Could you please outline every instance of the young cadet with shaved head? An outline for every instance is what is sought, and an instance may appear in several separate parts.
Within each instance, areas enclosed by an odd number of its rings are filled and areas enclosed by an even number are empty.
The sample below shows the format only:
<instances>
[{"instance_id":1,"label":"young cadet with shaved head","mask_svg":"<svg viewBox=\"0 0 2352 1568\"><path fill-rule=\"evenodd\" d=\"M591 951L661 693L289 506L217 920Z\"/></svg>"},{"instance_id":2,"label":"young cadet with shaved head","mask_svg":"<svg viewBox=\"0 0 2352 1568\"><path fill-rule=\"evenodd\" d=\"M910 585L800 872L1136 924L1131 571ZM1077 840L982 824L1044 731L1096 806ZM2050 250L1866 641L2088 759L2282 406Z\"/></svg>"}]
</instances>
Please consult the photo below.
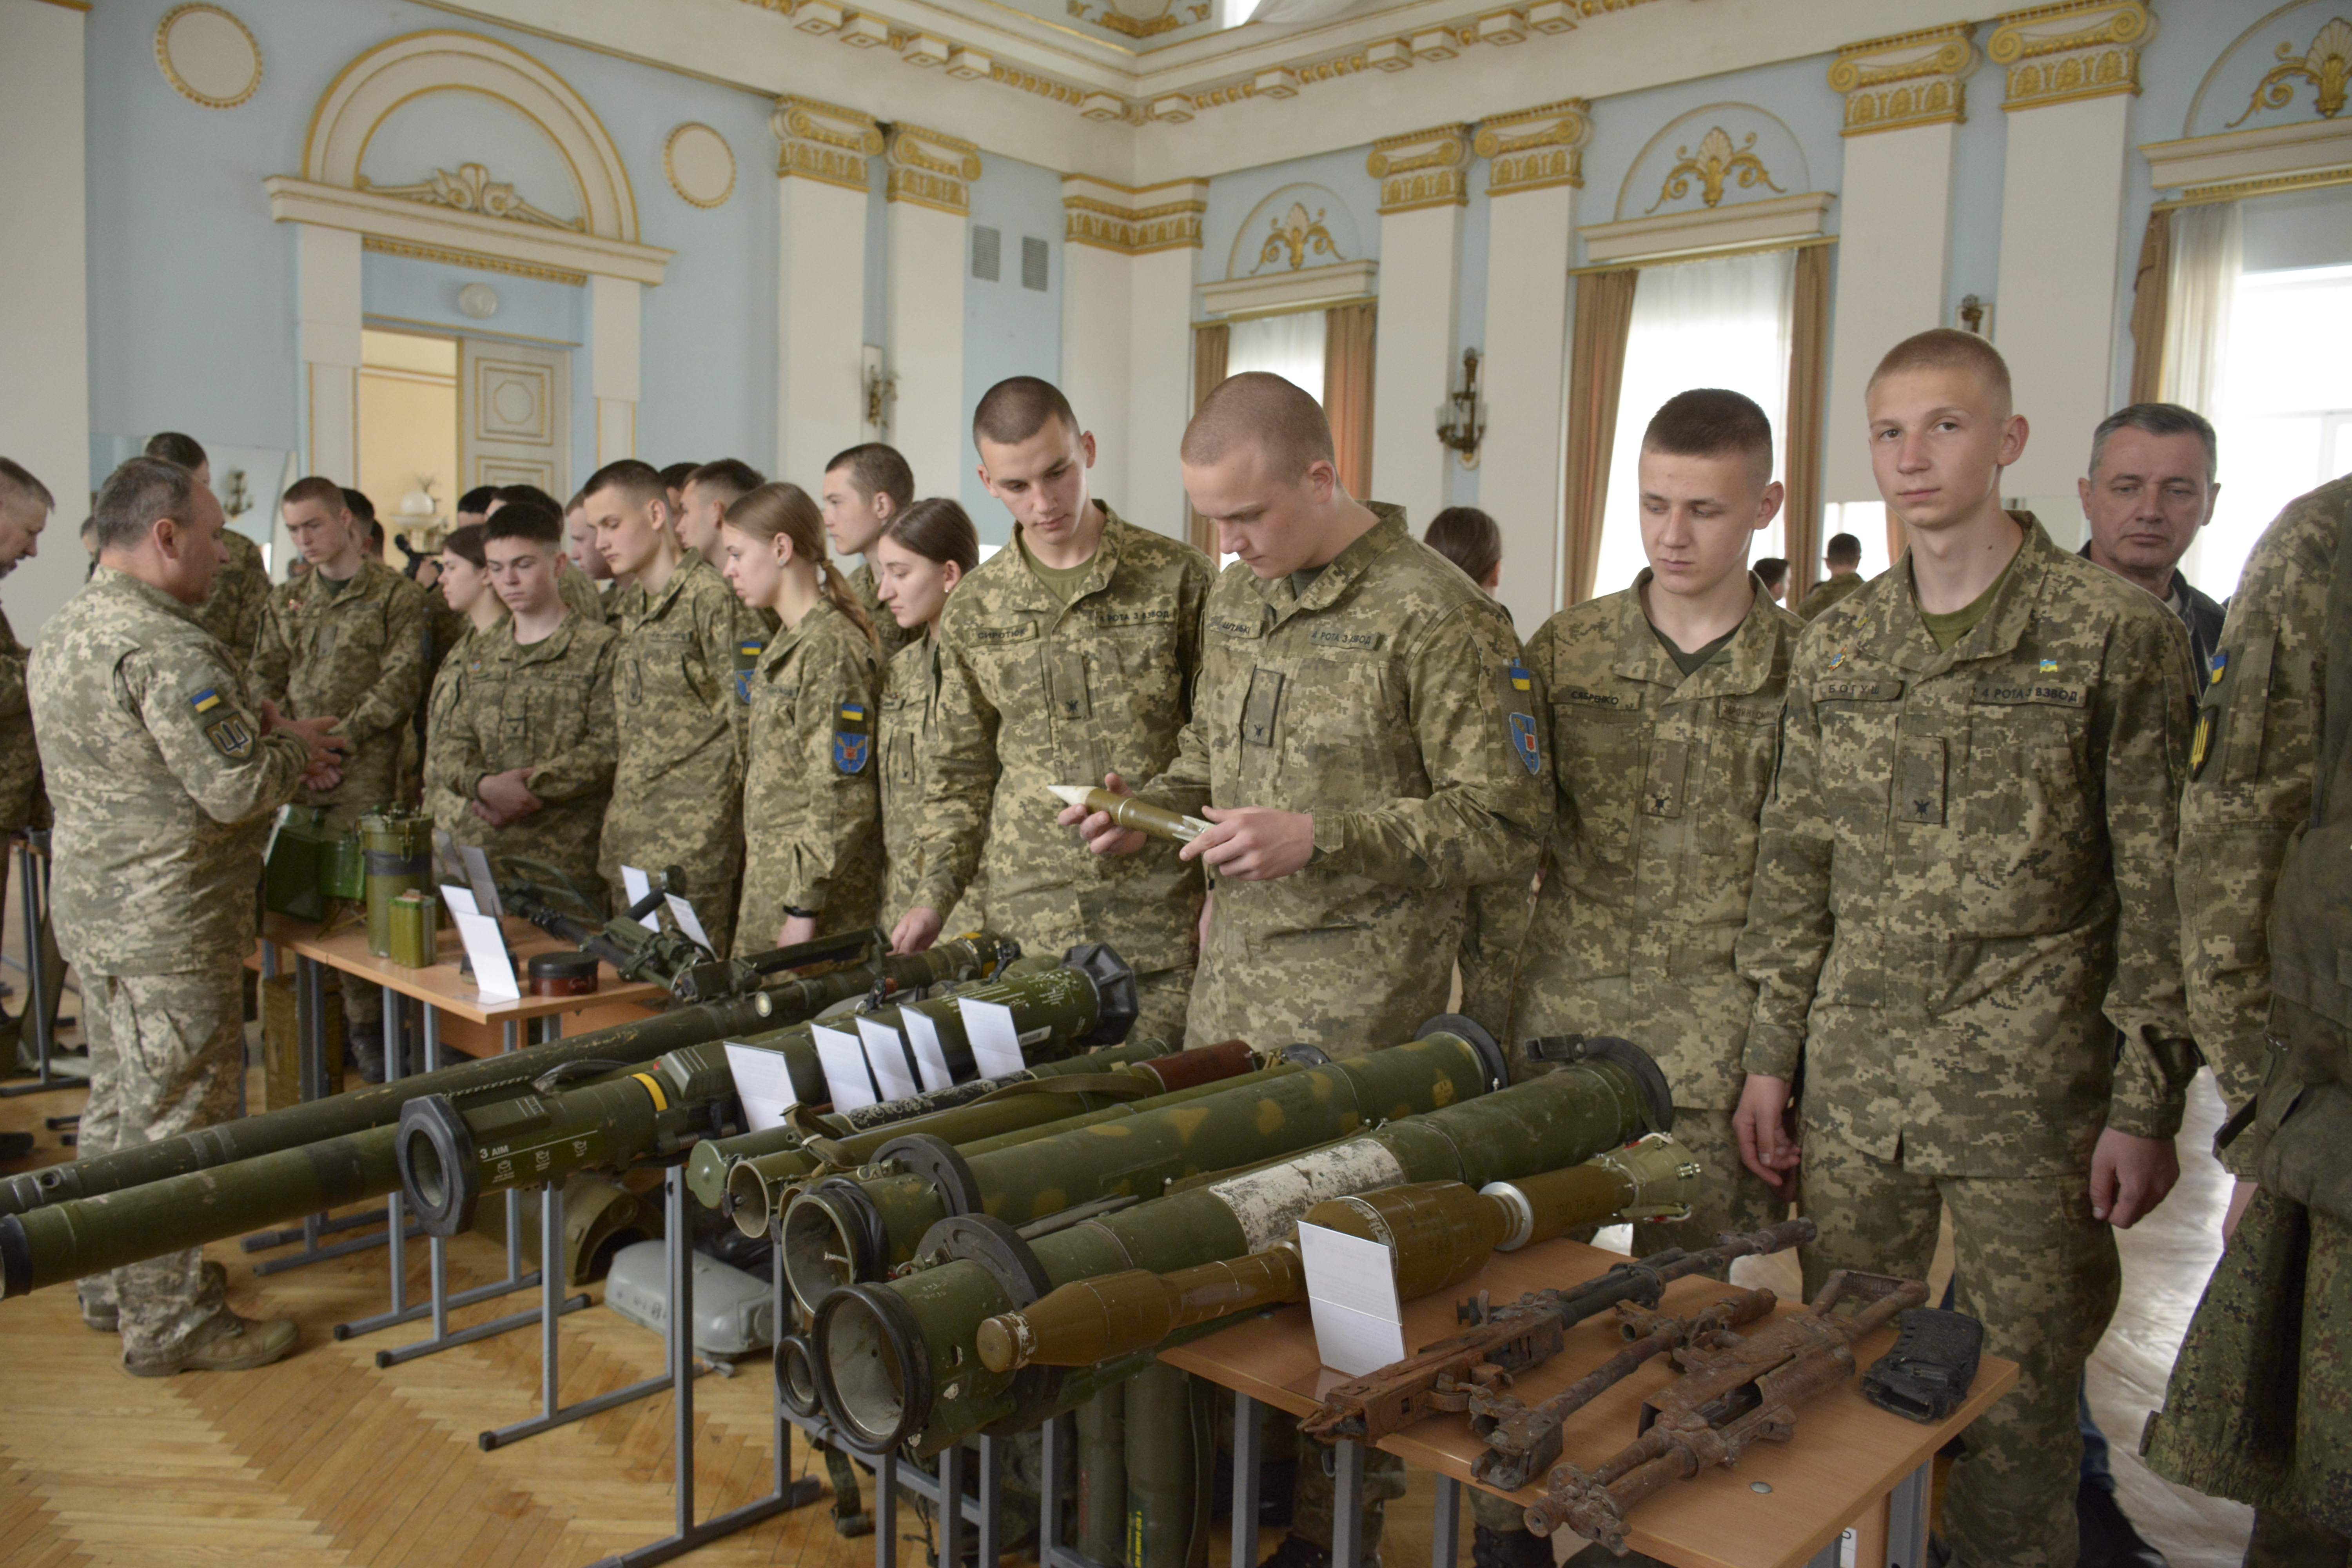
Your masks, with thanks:
<instances>
[{"instance_id":1,"label":"young cadet with shaved head","mask_svg":"<svg viewBox=\"0 0 2352 1568\"><path fill-rule=\"evenodd\" d=\"M1200 872L1163 840L1128 860L1099 859L1057 826L1049 785L1150 776L1171 764L1192 708L1202 612L1213 570L1199 550L1126 522L1088 492L1095 447L1057 388L1033 377L1002 381L982 398L973 420L983 483L1014 517L1013 541L967 577L941 615L935 738L928 763L921 838L925 872L893 935L899 952L922 950L939 936L943 918L984 868L989 927L1045 953L1092 940L1109 943L1137 973L1140 995L1137 1037L1181 1038L1195 966L1194 932L1202 895Z\"/></svg>"},{"instance_id":2,"label":"young cadet with shaved head","mask_svg":"<svg viewBox=\"0 0 2352 1568\"><path fill-rule=\"evenodd\" d=\"M1506 612L1448 560L1412 537L1400 510L1354 500L1339 480L1328 420L1313 397L1278 376L1255 372L1229 378L1206 398L1182 439L1182 476L1192 505L1216 525L1222 548L1241 557L1217 578L1206 608L1201 679L1178 754L1138 793L1215 824L1181 851L1218 880L1188 1030L1192 1044L1232 1037L1304 1042L1344 1058L1402 1041L1446 1007L1470 890L1486 884L1527 886L1538 853L1550 788L1540 741L1540 683L1523 663ZM1286 1568L1329 1563L1331 1490L1318 1464L1302 1464L1291 1535L1272 1561ZM1098 853L1118 857L1144 848L1143 837L1073 806L1063 815ZM1376 1452L1366 1457L1367 1500L1402 1495L1402 1463ZM1378 1545L1378 1511L1366 1521L1365 1552Z\"/></svg>"},{"instance_id":3,"label":"young cadet with shaved head","mask_svg":"<svg viewBox=\"0 0 2352 1568\"><path fill-rule=\"evenodd\" d=\"M2076 1562L2077 1380L2116 1302L2119 1275L2113 1234L2160 1203L2178 1173L2172 1143L2197 1057L2186 1008L2174 868L2179 801L2187 775L2192 682L2186 635L2165 605L2054 544L2032 516L2001 510L2000 476L2026 447L2005 363L1981 337L1941 329L1904 341L1881 360L1865 393L1874 473L1909 548L1899 563L1808 626L1790 665L1776 792L1766 808L1738 971L1759 988L1736 1126L1751 1172L1780 1184L1799 1164L1783 1120L1801 1064L1803 1204L1821 1237L1802 1257L1809 1292L1838 1268L1925 1278L1946 1209L1957 1228L1958 1308L1984 1321L1987 1351L2021 1363L2021 1384L1965 1434L1942 1515L1952 1563L2063 1568Z\"/></svg>"},{"instance_id":4,"label":"young cadet with shaved head","mask_svg":"<svg viewBox=\"0 0 2352 1568\"><path fill-rule=\"evenodd\" d=\"M863 443L838 453L827 463L820 501L826 533L836 554L860 556L860 564L847 578L879 639L880 656L886 667L918 634L901 626L882 605L874 551L886 528L915 500L915 481L909 465L896 448L882 443Z\"/></svg>"}]
</instances>

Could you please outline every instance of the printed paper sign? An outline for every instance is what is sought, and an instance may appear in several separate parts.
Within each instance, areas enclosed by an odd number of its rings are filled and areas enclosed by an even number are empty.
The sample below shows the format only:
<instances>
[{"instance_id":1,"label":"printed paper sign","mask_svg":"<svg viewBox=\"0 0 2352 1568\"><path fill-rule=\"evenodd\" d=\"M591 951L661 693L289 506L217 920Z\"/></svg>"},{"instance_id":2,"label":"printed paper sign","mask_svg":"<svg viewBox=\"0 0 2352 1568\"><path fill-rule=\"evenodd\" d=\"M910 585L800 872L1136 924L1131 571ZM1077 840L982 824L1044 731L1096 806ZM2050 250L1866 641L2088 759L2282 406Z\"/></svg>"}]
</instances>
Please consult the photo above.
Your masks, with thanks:
<instances>
[{"instance_id":1,"label":"printed paper sign","mask_svg":"<svg viewBox=\"0 0 2352 1568\"><path fill-rule=\"evenodd\" d=\"M709 937L689 902L684 898L676 894L665 894L666 901L680 931L697 943L707 949L711 946Z\"/></svg>"},{"instance_id":2,"label":"printed paper sign","mask_svg":"<svg viewBox=\"0 0 2352 1568\"><path fill-rule=\"evenodd\" d=\"M938 1022L927 1015L910 1008L901 1011L902 1024L913 1053L923 1090L927 1092L950 1087L954 1080L945 1056Z\"/></svg>"},{"instance_id":3,"label":"printed paper sign","mask_svg":"<svg viewBox=\"0 0 2352 1568\"><path fill-rule=\"evenodd\" d=\"M825 1076L829 1098L834 1110L843 1111L859 1109L877 1103L878 1099L871 1079L864 1048L855 1036L824 1026L812 1026L812 1033Z\"/></svg>"},{"instance_id":4,"label":"printed paper sign","mask_svg":"<svg viewBox=\"0 0 2352 1568\"><path fill-rule=\"evenodd\" d=\"M451 884L444 884L438 889L445 907L454 913L478 915L481 912L475 901L470 889Z\"/></svg>"},{"instance_id":5,"label":"printed paper sign","mask_svg":"<svg viewBox=\"0 0 2352 1568\"><path fill-rule=\"evenodd\" d=\"M908 1047L897 1030L862 1016L856 1020L859 1037L881 1098L886 1101L908 1098L919 1092L920 1088Z\"/></svg>"},{"instance_id":6,"label":"printed paper sign","mask_svg":"<svg viewBox=\"0 0 2352 1568\"><path fill-rule=\"evenodd\" d=\"M1024 1070L1026 1065L1011 1006L964 996L959 999L959 1008L971 1052L982 1078L998 1078Z\"/></svg>"},{"instance_id":7,"label":"printed paper sign","mask_svg":"<svg viewBox=\"0 0 2352 1568\"><path fill-rule=\"evenodd\" d=\"M1350 1376L1362 1376L1402 1359L1405 1354L1391 1249L1383 1244L1301 1222L1297 1230L1319 1360L1325 1365Z\"/></svg>"},{"instance_id":8,"label":"printed paper sign","mask_svg":"<svg viewBox=\"0 0 2352 1568\"><path fill-rule=\"evenodd\" d=\"M625 907L633 908L642 901L652 889L649 875L639 868L625 865L622 868L625 893ZM638 917L639 923L649 931L659 931L658 910Z\"/></svg>"},{"instance_id":9,"label":"printed paper sign","mask_svg":"<svg viewBox=\"0 0 2352 1568\"><path fill-rule=\"evenodd\" d=\"M477 905L483 914L493 919L502 918L504 911L497 892L495 880L484 850L477 846L463 846L460 851L467 879L475 893Z\"/></svg>"},{"instance_id":10,"label":"printed paper sign","mask_svg":"<svg viewBox=\"0 0 2352 1568\"><path fill-rule=\"evenodd\" d=\"M520 1000L520 994L513 965L506 947L502 928L499 920L483 914L457 911L455 917L473 970L478 992L484 1000L505 1001Z\"/></svg>"},{"instance_id":11,"label":"printed paper sign","mask_svg":"<svg viewBox=\"0 0 2352 1568\"><path fill-rule=\"evenodd\" d=\"M724 1048L744 1115L747 1131L762 1131L782 1126L787 1113L798 1100L791 1079L787 1059L782 1053L749 1047L729 1041Z\"/></svg>"}]
</instances>

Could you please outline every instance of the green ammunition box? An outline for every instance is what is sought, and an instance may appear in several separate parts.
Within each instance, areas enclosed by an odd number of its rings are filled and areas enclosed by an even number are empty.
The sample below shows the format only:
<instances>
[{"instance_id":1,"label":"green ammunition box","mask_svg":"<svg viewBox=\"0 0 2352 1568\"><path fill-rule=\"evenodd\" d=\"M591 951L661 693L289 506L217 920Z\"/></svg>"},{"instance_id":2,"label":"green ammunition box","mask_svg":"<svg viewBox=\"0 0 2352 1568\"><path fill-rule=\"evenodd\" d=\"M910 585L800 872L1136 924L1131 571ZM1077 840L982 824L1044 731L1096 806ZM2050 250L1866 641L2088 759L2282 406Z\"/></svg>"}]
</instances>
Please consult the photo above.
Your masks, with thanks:
<instances>
[{"instance_id":1,"label":"green ammunition box","mask_svg":"<svg viewBox=\"0 0 2352 1568\"><path fill-rule=\"evenodd\" d=\"M285 973L260 981L260 1006L263 1041L264 1099L257 1110L274 1110L301 1102L295 975ZM327 1082L331 1093L341 1089L343 1068L342 998L339 985L324 985L324 1037L328 1043Z\"/></svg>"},{"instance_id":2,"label":"green ammunition box","mask_svg":"<svg viewBox=\"0 0 2352 1568\"><path fill-rule=\"evenodd\" d=\"M412 968L428 967L436 961L439 922L439 901L436 894L413 889L397 896L389 905L389 956L394 963Z\"/></svg>"},{"instance_id":3,"label":"green ammunition box","mask_svg":"<svg viewBox=\"0 0 2352 1568\"><path fill-rule=\"evenodd\" d=\"M366 895L366 881L360 841L355 835L328 827L322 808L288 806L275 830L265 871L265 907L270 911L310 921L323 921L333 900L358 900Z\"/></svg>"}]
</instances>

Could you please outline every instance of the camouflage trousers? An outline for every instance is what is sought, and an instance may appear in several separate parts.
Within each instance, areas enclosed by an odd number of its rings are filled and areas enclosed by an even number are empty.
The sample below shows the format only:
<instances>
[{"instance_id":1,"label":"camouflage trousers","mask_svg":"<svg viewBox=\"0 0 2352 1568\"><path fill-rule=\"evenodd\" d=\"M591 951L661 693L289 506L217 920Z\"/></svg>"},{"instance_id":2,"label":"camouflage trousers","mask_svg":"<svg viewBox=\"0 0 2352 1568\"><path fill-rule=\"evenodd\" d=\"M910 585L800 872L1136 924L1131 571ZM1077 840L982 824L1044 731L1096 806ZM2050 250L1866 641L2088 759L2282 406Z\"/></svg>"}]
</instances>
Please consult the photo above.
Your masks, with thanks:
<instances>
[{"instance_id":1,"label":"camouflage trousers","mask_svg":"<svg viewBox=\"0 0 2352 1568\"><path fill-rule=\"evenodd\" d=\"M201 971L157 975L118 976L83 972L81 984L91 1072L89 1094L79 1130L78 1157L89 1158L233 1120L237 1112L237 1088L244 1066L241 963L230 958ZM158 1360L176 1352L194 1331L226 1309L220 1283L203 1269L201 1249L189 1248L79 1281L84 1308L117 1306L126 1362Z\"/></svg>"},{"instance_id":2,"label":"camouflage trousers","mask_svg":"<svg viewBox=\"0 0 2352 1568\"><path fill-rule=\"evenodd\" d=\"M2352 1225L2264 1189L2257 1193L2213 1272L2173 1369L2163 1408L2147 1426L2142 1447L2150 1468L2172 1481L2352 1534ZM2283 1520L2273 1533L2289 1532Z\"/></svg>"},{"instance_id":3,"label":"camouflage trousers","mask_svg":"<svg viewBox=\"0 0 2352 1568\"><path fill-rule=\"evenodd\" d=\"M1984 1322L1986 1352L2020 1363L2020 1384L1965 1432L1945 1500L1942 1531L1955 1564L1973 1568L2073 1568L2078 1554L2074 1504L2082 1447L2076 1417L2081 1373L2116 1305L2120 1270L2111 1227L2092 1216L2085 1173L2069 1173L2001 1179L1934 1176L1871 1157L1810 1116L1802 1128L1804 1211L1819 1226L1820 1239L1803 1252L1805 1290L1812 1296L1836 1268L1852 1268L1925 1279L1933 1260L1941 1210L1950 1208L1956 1231L1958 1309Z\"/></svg>"},{"instance_id":4,"label":"camouflage trousers","mask_svg":"<svg viewBox=\"0 0 2352 1568\"><path fill-rule=\"evenodd\" d=\"M1188 965L1138 975L1139 1016L1127 1038L1133 1041L1154 1037L1167 1042L1172 1051L1184 1047L1187 1014L1196 967Z\"/></svg>"},{"instance_id":5,"label":"camouflage trousers","mask_svg":"<svg viewBox=\"0 0 2352 1568\"><path fill-rule=\"evenodd\" d=\"M1328 1550L1331 1542L1337 1484L1325 1467L1336 1450L1302 1436L1297 1440L1297 1464L1295 1473L1291 1534ZM1406 1467L1402 1458L1376 1447L1365 1451L1363 1469L1363 1507L1360 1521L1359 1543L1361 1561L1369 1563L1379 1548L1384 1526L1385 1501L1403 1497L1406 1489ZM1269 1426L1279 1420L1296 1428L1296 1419L1270 1408L1265 1416Z\"/></svg>"}]
</instances>

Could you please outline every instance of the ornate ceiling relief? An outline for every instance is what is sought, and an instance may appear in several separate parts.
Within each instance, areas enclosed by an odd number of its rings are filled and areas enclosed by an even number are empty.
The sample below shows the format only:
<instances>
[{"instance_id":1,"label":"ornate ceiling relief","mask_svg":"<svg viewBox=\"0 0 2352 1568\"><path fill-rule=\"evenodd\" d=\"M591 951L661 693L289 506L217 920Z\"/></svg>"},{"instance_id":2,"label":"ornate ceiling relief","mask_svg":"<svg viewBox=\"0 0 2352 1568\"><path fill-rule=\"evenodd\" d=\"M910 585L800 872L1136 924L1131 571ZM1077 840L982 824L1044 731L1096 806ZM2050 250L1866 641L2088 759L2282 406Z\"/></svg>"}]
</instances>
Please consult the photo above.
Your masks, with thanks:
<instances>
[{"instance_id":1,"label":"ornate ceiling relief","mask_svg":"<svg viewBox=\"0 0 2352 1568\"><path fill-rule=\"evenodd\" d=\"M1466 204L1471 138L1466 125L1458 123L1379 140L1366 161L1368 172L1382 182L1379 212L1384 215L1431 206Z\"/></svg>"},{"instance_id":2,"label":"ornate ceiling relief","mask_svg":"<svg viewBox=\"0 0 2352 1568\"><path fill-rule=\"evenodd\" d=\"M1998 17L1986 48L1989 58L2006 68L2005 109L2011 110L2087 98L2140 91L2137 72L2140 49L2154 35L2157 20L2143 0L2068 0Z\"/></svg>"},{"instance_id":3,"label":"ornate ceiling relief","mask_svg":"<svg viewBox=\"0 0 2352 1568\"><path fill-rule=\"evenodd\" d=\"M803 177L865 192L869 186L867 158L884 152L884 137L874 119L859 111L805 98L788 96L779 99L770 127L780 142L778 177Z\"/></svg>"},{"instance_id":4,"label":"ornate ceiling relief","mask_svg":"<svg viewBox=\"0 0 2352 1568\"><path fill-rule=\"evenodd\" d=\"M731 195L738 173L731 148L720 132L699 122L685 122L675 128L664 142L664 171L674 192L691 205L708 209L722 205Z\"/></svg>"},{"instance_id":5,"label":"ornate ceiling relief","mask_svg":"<svg viewBox=\"0 0 2352 1568\"><path fill-rule=\"evenodd\" d=\"M519 195L511 184L492 182L485 164L466 163L456 171L436 170L424 182L401 185L374 184L363 174L357 176L355 188L379 195L499 218L577 231L584 226L580 220L565 220L535 206Z\"/></svg>"},{"instance_id":6,"label":"ornate ceiling relief","mask_svg":"<svg viewBox=\"0 0 2352 1568\"><path fill-rule=\"evenodd\" d=\"M2293 101L2299 82L2312 88L2317 116L2333 120L2341 113L2347 100L2347 78L2352 78L2352 23L2340 16L2329 20L2301 52L2292 42L2279 44L2276 53L2281 63L2273 68L2255 89L2245 110L2228 128L2234 129L2259 110L2284 108Z\"/></svg>"},{"instance_id":7,"label":"ornate ceiling relief","mask_svg":"<svg viewBox=\"0 0 2352 1568\"><path fill-rule=\"evenodd\" d=\"M1973 42L1974 24L1958 25L1866 41L1842 48L1828 75L1828 86L1846 99L1843 135L1851 136L1939 122L1966 121L1965 80L1980 59Z\"/></svg>"},{"instance_id":8,"label":"ornate ceiling relief","mask_svg":"<svg viewBox=\"0 0 2352 1568\"><path fill-rule=\"evenodd\" d=\"M1202 242L1202 219L1207 208L1208 182L1181 180L1136 189L1076 174L1063 178L1066 241L1132 256L1181 248L1199 248Z\"/></svg>"},{"instance_id":9,"label":"ornate ceiling relief","mask_svg":"<svg viewBox=\"0 0 2352 1568\"><path fill-rule=\"evenodd\" d=\"M901 121L887 134L887 201L907 202L962 216L969 214L969 184L982 177L982 163L974 143Z\"/></svg>"},{"instance_id":10,"label":"ornate ceiling relief","mask_svg":"<svg viewBox=\"0 0 2352 1568\"><path fill-rule=\"evenodd\" d=\"M1697 180L1703 204L1710 209L1720 205L1727 180L1735 178L1738 188L1750 189L1760 184L1779 194L1785 194L1753 151L1759 135L1751 130L1736 151L1728 132L1716 125L1701 139L1696 154L1686 146L1676 148L1677 163L1666 173L1658 198L1648 210L1653 214L1670 201L1683 200L1692 192L1692 180Z\"/></svg>"},{"instance_id":11,"label":"ornate ceiling relief","mask_svg":"<svg viewBox=\"0 0 2352 1568\"><path fill-rule=\"evenodd\" d=\"M238 107L251 99L261 84L265 66L257 38L242 21L226 10L210 4L184 4L169 10L158 24L153 45L159 68L175 92L204 108L222 110Z\"/></svg>"},{"instance_id":12,"label":"ornate ceiling relief","mask_svg":"<svg viewBox=\"0 0 2352 1568\"><path fill-rule=\"evenodd\" d=\"M1591 134L1591 104L1578 98L1484 121L1473 142L1475 154L1489 160L1489 195L1496 195L1563 184L1580 187L1583 183L1581 153Z\"/></svg>"}]
</instances>

